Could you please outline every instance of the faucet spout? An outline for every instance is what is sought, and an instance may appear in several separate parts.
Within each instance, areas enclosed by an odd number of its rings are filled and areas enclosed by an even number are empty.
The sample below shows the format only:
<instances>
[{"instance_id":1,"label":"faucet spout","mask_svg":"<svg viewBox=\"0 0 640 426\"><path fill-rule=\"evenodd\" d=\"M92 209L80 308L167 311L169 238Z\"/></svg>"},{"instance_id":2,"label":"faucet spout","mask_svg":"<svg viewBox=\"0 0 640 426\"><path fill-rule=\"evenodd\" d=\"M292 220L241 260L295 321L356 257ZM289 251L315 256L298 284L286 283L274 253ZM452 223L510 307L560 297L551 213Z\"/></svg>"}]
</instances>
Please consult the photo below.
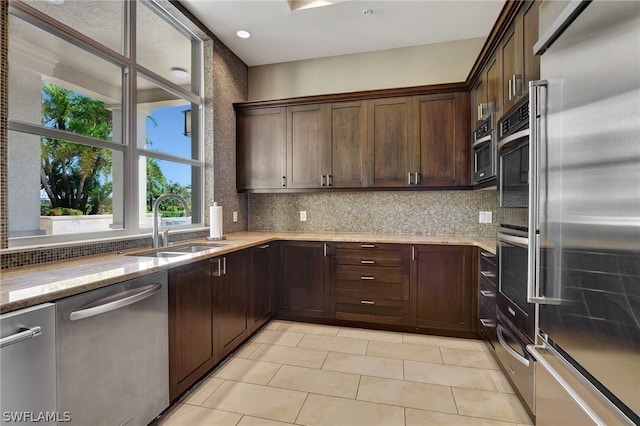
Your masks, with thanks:
<instances>
[{"instance_id":1,"label":"faucet spout","mask_svg":"<svg viewBox=\"0 0 640 426\"><path fill-rule=\"evenodd\" d=\"M161 194L155 201L152 207L152 214L153 218L152 225L152 247L156 248L160 246L159 228L158 217L158 213L160 202L166 199L170 198L174 198L181 202L185 209L185 214L188 214L189 212L188 206L186 200L182 196L175 194ZM162 242L163 246L166 246L168 242L168 229L165 234Z\"/></svg>"}]
</instances>

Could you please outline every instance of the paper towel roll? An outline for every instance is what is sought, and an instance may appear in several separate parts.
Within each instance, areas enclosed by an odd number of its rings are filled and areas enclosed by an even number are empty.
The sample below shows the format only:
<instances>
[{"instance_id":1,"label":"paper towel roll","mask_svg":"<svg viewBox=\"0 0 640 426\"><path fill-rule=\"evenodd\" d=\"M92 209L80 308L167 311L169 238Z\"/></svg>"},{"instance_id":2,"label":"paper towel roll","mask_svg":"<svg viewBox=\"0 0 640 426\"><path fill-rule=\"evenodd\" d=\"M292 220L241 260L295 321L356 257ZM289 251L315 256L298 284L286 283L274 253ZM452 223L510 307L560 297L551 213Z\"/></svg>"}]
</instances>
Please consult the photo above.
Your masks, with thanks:
<instances>
[{"instance_id":1,"label":"paper towel roll","mask_svg":"<svg viewBox=\"0 0 640 426\"><path fill-rule=\"evenodd\" d=\"M223 235L223 214L222 207L217 204L217 202L213 202L215 203L210 207L210 238L214 238L221 239Z\"/></svg>"}]
</instances>

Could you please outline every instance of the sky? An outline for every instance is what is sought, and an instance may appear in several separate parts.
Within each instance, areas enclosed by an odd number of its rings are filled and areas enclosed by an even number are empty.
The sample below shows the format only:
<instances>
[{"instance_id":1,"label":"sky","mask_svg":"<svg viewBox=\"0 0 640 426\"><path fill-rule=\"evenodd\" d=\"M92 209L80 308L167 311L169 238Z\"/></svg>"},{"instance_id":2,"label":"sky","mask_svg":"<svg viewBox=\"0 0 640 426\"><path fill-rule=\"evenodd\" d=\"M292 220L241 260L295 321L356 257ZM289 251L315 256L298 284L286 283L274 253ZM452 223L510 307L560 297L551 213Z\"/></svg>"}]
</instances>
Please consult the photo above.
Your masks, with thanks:
<instances>
[{"instance_id":1,"label":"sky","mask_svg":"<svg viewBox=\"0 0 640 426\"><path fill-rule=\"evenodd\" d=\"M191 157L191 138L184 136L184 115L182 111L190 108L187 104L181 106L161 108L153 110L152 116L155 120L155 125L151 120L147 120L146 130L148 138L151 142L150 150L157 151L178 156L189 158ZM159 163L165 176L168 181L180 183L182 185L186 185L191 183L191 171L190 166L160 161Z\"/></svg>"}]
</instances>

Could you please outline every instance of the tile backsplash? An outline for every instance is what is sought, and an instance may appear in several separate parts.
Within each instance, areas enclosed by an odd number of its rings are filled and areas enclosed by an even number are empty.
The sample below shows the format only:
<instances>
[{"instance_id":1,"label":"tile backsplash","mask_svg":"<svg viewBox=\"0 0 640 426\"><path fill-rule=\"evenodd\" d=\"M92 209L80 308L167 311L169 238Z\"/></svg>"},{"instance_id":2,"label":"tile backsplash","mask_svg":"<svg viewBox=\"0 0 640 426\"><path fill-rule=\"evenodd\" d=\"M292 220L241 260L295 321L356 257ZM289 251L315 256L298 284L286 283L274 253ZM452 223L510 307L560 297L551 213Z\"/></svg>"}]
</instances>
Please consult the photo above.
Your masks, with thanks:
<instances>
[{"instance_id":1,"label":"tile backsplash","mask_svg":"<svg viewBox=\"0 0 640 426\"><path fill-rule=\"evenodd\" d=\"M438 235L460 235L494 237L496 232L496 222L497 196L495 190L484 191L384 191L280 194L249 194L249 230L328 232L369 232L407 234ZM491 224L478 224L479 211L491 211L494 219ZM300 221L300 211L306 211L307 222Z\"/></svg>"}]
</instances>

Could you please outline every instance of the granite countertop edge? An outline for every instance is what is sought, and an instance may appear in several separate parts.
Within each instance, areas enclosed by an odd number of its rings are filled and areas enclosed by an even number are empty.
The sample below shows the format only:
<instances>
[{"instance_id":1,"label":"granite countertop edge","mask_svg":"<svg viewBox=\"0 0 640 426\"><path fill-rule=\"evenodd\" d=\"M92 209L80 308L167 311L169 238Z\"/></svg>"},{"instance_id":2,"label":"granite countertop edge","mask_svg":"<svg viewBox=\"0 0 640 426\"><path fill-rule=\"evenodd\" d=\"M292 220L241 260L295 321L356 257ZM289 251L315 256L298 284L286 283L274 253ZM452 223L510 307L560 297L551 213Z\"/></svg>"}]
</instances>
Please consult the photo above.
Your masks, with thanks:
<instances>
[{"instance_id":1,"label":"granite countertop edge","mask_svg":"<svg viewBox=\"0 0 640 426\"><path fill-rule=\"evenodd\" d=\"M92 256L69 260L25 267L3 270L0 280L0 313L5 313L60 299L160 271L170 269L191 263L279 240L302 241L421 244L472 245L495 254L496 245L495 238L469 236L447 235L440 236L404 234L349 233L334 232L238 232L227 235L221 246L207 251L171 258L156 258L131 255L150 249L138 249L125 252ZM211 244L206 239L178 243L174 248L186 245ZM172 247L168 247L163 250L170 251Z\"/></svg>"}]
</instances>

